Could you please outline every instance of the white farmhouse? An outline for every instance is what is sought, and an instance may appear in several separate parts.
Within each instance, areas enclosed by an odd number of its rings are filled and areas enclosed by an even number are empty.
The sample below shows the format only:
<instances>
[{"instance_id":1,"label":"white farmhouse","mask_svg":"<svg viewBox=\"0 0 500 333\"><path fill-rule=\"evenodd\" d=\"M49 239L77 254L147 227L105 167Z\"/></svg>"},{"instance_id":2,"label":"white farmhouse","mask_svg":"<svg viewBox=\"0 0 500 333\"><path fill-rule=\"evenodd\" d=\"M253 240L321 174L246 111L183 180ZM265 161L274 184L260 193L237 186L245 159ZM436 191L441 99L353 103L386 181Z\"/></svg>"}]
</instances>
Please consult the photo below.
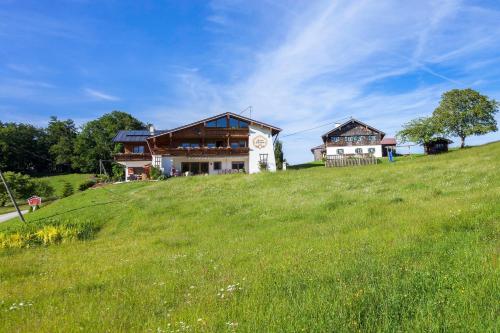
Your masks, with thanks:
<instances>
[{"instance_id":1,"label":"white farmhouse","mask_svg":"<svg viewBox=\"0 0 500 333\"><path fill-rule=\"evenodd\" d=\"M124 147L123 152L115 155L115 160L125 166L127 180L147 178L152 166L159 168L165 175L204 174L221 174L239 172L255 173L265 169L272 171L276 171L273 142L281 129L277 127L232 113L224 113L170 130L157 131L153 129L138 131L119 131L113 142L122 143Z\"/></svg>"},{"instance_id":2,"label":"white farmhouse","mask_svg":"<svg viewBox=\"0 0 500 333\"><path fill-rule=\"evenodd\" d=\"M338 155L372 155L376 157L387 156L387 147L395 147L397 141L393 138L386 138L385 133L377 129L358 120L352 118L343 124L336 124L333 129L322 135L322 139L325 147L327 156Z\"/></svg>"}]
</instances>

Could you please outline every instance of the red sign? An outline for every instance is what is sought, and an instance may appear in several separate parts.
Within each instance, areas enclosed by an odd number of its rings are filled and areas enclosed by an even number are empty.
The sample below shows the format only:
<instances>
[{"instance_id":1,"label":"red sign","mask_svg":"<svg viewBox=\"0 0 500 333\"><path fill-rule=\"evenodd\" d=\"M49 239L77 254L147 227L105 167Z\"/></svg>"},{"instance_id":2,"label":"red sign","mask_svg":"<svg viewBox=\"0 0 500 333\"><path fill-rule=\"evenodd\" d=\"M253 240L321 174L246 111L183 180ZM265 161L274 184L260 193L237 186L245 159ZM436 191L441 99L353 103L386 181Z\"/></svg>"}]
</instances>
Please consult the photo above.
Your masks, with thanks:
<instances>
[{"instance_id":1,"label":"red sign","mask_svg":"<svg viewBox=\"0 0 500 333\"><path fill-rule=\"evenodd\" d=\"M42 202L41 197L37 196L32 196L27 200L30 207L31 206L40 206Z\"/></svg>"}]
</instances>

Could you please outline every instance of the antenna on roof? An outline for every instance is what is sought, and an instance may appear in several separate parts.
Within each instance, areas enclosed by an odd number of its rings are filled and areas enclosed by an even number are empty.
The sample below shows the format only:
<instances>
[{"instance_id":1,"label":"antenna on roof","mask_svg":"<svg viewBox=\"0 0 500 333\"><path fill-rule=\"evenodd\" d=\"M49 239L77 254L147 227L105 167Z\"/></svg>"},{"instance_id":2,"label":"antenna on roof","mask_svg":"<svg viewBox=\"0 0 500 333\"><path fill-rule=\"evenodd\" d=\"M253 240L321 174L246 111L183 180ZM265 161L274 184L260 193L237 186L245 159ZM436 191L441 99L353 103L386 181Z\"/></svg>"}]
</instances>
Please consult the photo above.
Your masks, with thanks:
<instances>
[{"instance_id":1,"label":"antenna on roof","mask_svg":"<svg viewBox=\"0 0 500 333\"><path fill-rule=\"evenodd\" d=\"M252 107L251 105L249 106L240 112L240 115L247 111L249 112L249 118L252 118Z\"/></svg>"}]
</instances>

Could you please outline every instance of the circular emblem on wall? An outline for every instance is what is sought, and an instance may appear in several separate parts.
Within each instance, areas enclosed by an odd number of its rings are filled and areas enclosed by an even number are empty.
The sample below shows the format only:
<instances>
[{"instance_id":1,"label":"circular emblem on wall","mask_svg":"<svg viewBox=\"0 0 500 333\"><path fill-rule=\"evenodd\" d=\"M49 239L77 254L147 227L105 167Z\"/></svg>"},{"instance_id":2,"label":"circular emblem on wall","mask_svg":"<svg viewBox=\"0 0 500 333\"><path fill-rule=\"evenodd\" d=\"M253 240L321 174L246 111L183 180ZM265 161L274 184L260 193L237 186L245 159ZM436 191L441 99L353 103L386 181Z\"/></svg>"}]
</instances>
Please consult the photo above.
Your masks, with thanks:
<instances>
[{"instance_id":1,"label":"circular emblem on wall","mask_svg":"<svg viewBox=\"0 0 500 333\"><path fill-rule=\"evenodd\" d=\"M267 139L261 135L257 135L253 140L253 143L256 148L261 149L266 147L267 145Z\"/></svg>"}]
</instances>

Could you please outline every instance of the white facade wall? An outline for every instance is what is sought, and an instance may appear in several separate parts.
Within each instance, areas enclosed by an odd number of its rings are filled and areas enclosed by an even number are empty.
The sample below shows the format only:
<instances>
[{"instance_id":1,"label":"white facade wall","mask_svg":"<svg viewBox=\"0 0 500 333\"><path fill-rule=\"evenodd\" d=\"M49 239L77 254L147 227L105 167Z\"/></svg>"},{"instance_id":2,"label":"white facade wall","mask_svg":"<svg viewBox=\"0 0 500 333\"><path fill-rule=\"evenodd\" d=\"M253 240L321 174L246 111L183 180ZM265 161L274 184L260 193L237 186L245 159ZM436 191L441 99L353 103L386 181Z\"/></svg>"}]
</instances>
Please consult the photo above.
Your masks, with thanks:
<instances>
[{"instance_id":1,"label":"white facade wall","mask_svg":"<svg viewBox=\"0 0 500 333\"><path fill-rule=\"evenodd\" d=\"M166 164L170 165L168 168L164 166L164 173L166 174L171 171L171 167L173 165L177 172L182 170L181 165L182 162L208 162L209 166L209 174L217 174L222 173L226 170L232 170L232 162L243 162L245 171L248 172L249 164L248 157L244 156L212 157L193 157L171 156L163 156L163 160ZM214 170L214 162L221 162L221 170Z\"/></svg>"},{"instance_id":2,"label":"white facade wall","mask_svg":"<svg viewBox=\"0 0 500 333\"><path fill-rule=\"evenodd\" d=\"M369 148L374 148L375 150L374 156L377 157L382 157L382 146L380 145L367 145L365 146L338 146L332 147L334 146L328 147L326 149L326 155L338 155L337 153L337 149L342 149L344 150L344 154L356 154L355 150L360 147L363 151L361 152L367 154Z\"/></svg>"},{"instance_id":3,"label":"white facade wall","mask_svg":"<svg viewBox=\"0 0 500 333\"><path fill-rule=\"evenodd\" d=\"M268 162L268 169L273 172L276 171L276 164L275 160L272 133L270 129L261 127L256 125L249 125L249 166L248 173L255 173L260 172L259 161L260 163L260 154L267 154ZM262 140L263 137L266 140Z\"/></svg>"}]
</instances>

